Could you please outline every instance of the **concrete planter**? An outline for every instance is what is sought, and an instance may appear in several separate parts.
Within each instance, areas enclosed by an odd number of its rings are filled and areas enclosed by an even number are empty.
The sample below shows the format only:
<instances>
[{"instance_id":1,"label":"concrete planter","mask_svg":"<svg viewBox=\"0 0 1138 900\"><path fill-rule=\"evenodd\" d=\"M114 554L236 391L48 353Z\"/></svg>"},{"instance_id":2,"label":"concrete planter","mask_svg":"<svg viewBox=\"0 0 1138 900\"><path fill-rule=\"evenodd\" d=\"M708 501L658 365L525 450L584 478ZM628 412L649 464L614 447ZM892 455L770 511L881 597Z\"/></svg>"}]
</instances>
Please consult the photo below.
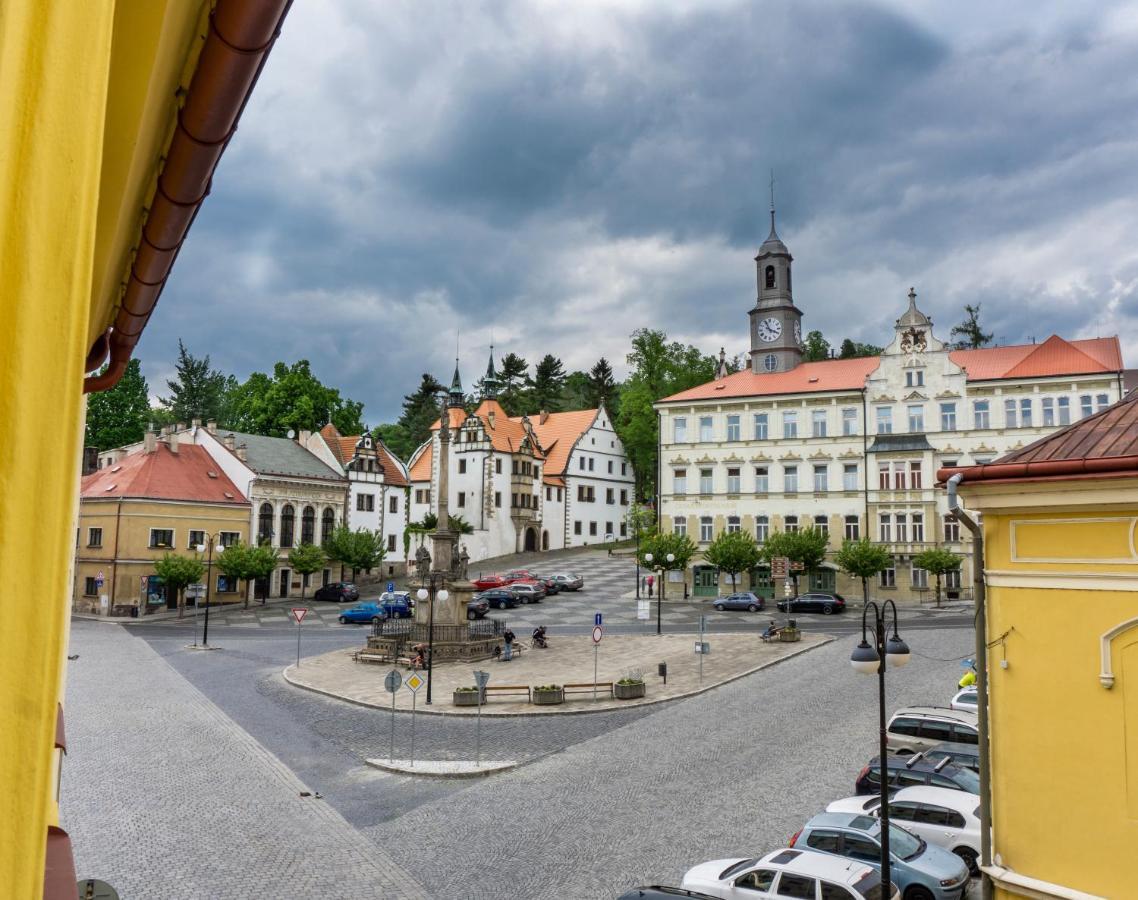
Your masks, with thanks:
<instances>
[{"instance_id":1,"label":"concrete planter","mask_svg":"<svg viewBox=\"0 0 1138 900\"><path fill-rule=\"evenodd\" d=\"M453 704L456 706L475 706L479 705L479 691L459 691L457 690L453 692Z\"/></svg>"},{"instance_id":2,"label":"concrete planter","mask_svg":"<svg viewBox=\"0 0 1138 900\"><path fill-rule=\"evenodd\" d=\"M642 681L637 683L628 684L614 683L614 695L616 699L623 700L641 698L645 697L646 693L646 684Z\"/></svg>"},{"instance_id":3,"label":"concrete planter","mask_svg":"<svg viewBox=\"0 0 1138 900\"><path fill-rule=\"evenodd\" d=\"M532 692L532 699L534 704L539 705L554 705L564 703L564 692L562 688L558 688L550 690L543 690L535 688Z\"/></svg>"},{"instance_id":4,"label":"concrete planter","mask_svg":"<svg viewBox=\"0 0 1138 900\"><path fill-rule=\"evenodd\" d=\"M779 632L779 640L782 642L797 642L801 640L801 633L799 629L786 627Z\"/></svg>"}]
</instances>

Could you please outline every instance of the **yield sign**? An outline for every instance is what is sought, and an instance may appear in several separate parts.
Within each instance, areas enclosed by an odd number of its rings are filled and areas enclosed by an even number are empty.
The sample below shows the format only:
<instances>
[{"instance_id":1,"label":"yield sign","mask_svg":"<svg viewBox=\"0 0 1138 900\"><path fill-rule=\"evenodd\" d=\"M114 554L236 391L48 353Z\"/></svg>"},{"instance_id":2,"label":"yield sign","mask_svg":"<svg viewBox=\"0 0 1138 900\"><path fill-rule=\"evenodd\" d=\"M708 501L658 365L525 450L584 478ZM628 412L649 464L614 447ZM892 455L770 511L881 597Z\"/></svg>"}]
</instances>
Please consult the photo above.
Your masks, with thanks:
<instances>
[{"instance_id":1,"label":"yield sign","mask_svg":"<svg viewBox=\"0 0 1138 900\"><path fill-rule=\"evenodd\" d=\"M308 608L291 608L291 614L298 625L302 622L309 610Z\"/></svg>"}]
</instances>

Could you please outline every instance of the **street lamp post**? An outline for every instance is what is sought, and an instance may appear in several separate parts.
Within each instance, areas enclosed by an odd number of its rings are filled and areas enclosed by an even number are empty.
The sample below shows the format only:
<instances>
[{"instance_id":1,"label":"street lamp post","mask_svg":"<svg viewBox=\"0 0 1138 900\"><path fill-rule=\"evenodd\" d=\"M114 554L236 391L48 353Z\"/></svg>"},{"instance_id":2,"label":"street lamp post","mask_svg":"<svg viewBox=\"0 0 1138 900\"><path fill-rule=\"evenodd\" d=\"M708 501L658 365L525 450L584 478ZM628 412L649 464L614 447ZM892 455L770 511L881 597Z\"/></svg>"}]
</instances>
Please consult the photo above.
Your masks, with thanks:
<instances>
[{"instance_id":1,"label":"street lamp post","mask_svg":"<svg viewBox=\"0 0 1138 900\"><path fill-rule=\"evenodd\" d=\"M640 601L640 518L638 512L635 515L634 523L636 534L636 600ZM633 509L637 508L634 505Z\"/></svg>"},{"instance_id":2,"label":"street lamp post","mask_svg":"<svg viewBox=\"0 0 1138 900\"><path fill-rule=\"evenodd\" d=\"M870 600L863 609L862 622L862 639L851 655L851 666L858 672L878 675L880 795L881 847L881 880L887 896L891 890L890 823L889 813L885 697L885 672L887 664L896 668L906 665L910 657L910 649L898 632L896 606L892 600L886 600L880 604ZM872 636L874 640L872 644L867 639L867 614L873 608ZM887 638L887 613L892 608L892 635Z\"/></svg>"},{"instance_id":3,"label":"street lamp post","mask_svg":"<svg viewBox=\"0 0 1138 900\"><path fill-rule=\"evenodd\" d=\"M429 601L428 616L427 684L426 704L430 705L432 701L433 645L434 608L436 599L445 602L449 599L449 593L445 588L436 589L436 575L432 574L429 581L429 589L421 586L416 595L419 601Z\"/></svg>"},{"instance_id":4,"label":"street lamp post","mask_svg":"<svg viewBox=\"0 0 1138 900\"><path fill-rule=\"evenodd\" d=\"M664 580L663 573L669 570L675 559L674 553L668 553L666 557L668 568L660 567L661 576L657 592L657 634L662 634L662 603L664 592ZM652 553L646 553L644 557L649 566L652 571L657 570L652 565L654 558Z\"/></svg>"},{"instance_id":5,"label":"street lamp post","mask_svg":"<svg viewBox=\"0 0 1138 900\"><path fill-rule=\"evenodd\" d=\"M208 547L206 588L206 601L202 647L208 648L208 631L211 593L211 579L212 555L215 542L219 537L219 535L206 534L206 543L199 544L197 548L199 553L206 552Z\"/></svg>"}]
</instances>

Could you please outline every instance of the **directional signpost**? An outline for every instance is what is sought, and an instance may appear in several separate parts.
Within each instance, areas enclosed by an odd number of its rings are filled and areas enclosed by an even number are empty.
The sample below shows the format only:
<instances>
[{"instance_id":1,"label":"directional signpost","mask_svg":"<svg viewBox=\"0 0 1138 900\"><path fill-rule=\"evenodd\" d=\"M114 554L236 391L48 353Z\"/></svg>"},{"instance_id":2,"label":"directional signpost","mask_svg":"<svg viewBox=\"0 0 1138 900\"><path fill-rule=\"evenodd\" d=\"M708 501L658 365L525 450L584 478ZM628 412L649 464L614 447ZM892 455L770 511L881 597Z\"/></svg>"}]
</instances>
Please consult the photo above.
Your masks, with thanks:
<instances>
[{"instance_id":1,"label":"directional signpost","mask_svg":"<svg viewBox=\"0 0 1138 900\"><path fill-rule=\"evenodd\" d=\"M412 693L411 737L410 744L410 766L414 767L414 757L415 719L417 691L425 682L417 673L414 673L406 679L405 683L407 687Z\"/></svg>"},{"instance_id":2,"label":"directional signpost","mask_svg":"<svg viewBox=\"0 0 1138 900\"><path fill-rule=\"evenodd\" d=\"M390 739L389 762L393 762L394 748L395 712L395 701L396 693L399 689L402 683L402 676L400 672L394 669L387 673L384 680L384 687L391 694L392 700L391 725L390 728Z\"/></svg>"},{"instance_id":3,"label":"directional signpost","mask_svg":"<svg viewBox=\"0 0 1138 900\"><path fill-rule=\"evenodd\" d=\"M476 737L476 765L480 764L480 719L481 707L483 699L483 692L490 678L490 673L478 669L473 672L477 690L477 702Z\"/></svg>"},{"instance_id":4,"label":"directional signpost","mask_svg":"<svg viewBox=\"0 0 1138 900\"><path fill-rule=\"evenodd\" d=\"M603 636L603 629L601 624L602 618L602 614L598 611L595 615L595 624L592 633L592 638L594 645L594 674L593 701L595 702L597 698L597 678L598 656L599 645Z\"/></svg>"},{"instance_id":5,"label":"directional signpost","mask_svg":"<svg viewBox=\"0 0 1138 900\"><path fill-rule=\"evenodd\" d=\"M300 625L310 609L306 608L292 608L290 614L295 619L297 626L297 667L300 667L301 633Z\"/></svg>"},{"instance_id":6,"label":"directional signpost","mask_svg":"<svg viewBox=\"0 0 1138 900\"><path fill-rule=\"evenodd\" d=\"M772 579L785 579L788 574L790 560L786 557L772 557L770 561L771 575Z\"/></svg>"}]
</instances>

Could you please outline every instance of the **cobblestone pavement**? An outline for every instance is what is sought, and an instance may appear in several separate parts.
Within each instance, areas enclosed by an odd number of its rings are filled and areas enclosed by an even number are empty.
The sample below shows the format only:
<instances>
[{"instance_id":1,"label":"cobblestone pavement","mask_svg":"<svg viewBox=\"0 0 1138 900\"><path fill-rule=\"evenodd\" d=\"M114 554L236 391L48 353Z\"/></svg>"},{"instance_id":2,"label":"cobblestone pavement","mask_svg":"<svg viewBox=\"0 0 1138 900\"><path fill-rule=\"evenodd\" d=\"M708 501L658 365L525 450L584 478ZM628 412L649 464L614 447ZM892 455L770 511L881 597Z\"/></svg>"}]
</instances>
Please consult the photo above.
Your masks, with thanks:
<instances>
[{"instance_id":1,"label":"cobblestone pavement","mask_svg":"<svg viewBox=\"0 0 1138 900\"><path fill-rule=\"evenodd\" d=\"M326 800L300 796L307 788L292 772L168 666L145 643L137 641L117 627L85 622L73 625L71 649L79 658L69 663L67 705L68 754L63 776L62 823L72 834L79 877L98 877L112 884L124 898L193 898L246 900L253 897L427 897L420 885L383 851L362 839Z\"/></svg>"}]
</instances>

